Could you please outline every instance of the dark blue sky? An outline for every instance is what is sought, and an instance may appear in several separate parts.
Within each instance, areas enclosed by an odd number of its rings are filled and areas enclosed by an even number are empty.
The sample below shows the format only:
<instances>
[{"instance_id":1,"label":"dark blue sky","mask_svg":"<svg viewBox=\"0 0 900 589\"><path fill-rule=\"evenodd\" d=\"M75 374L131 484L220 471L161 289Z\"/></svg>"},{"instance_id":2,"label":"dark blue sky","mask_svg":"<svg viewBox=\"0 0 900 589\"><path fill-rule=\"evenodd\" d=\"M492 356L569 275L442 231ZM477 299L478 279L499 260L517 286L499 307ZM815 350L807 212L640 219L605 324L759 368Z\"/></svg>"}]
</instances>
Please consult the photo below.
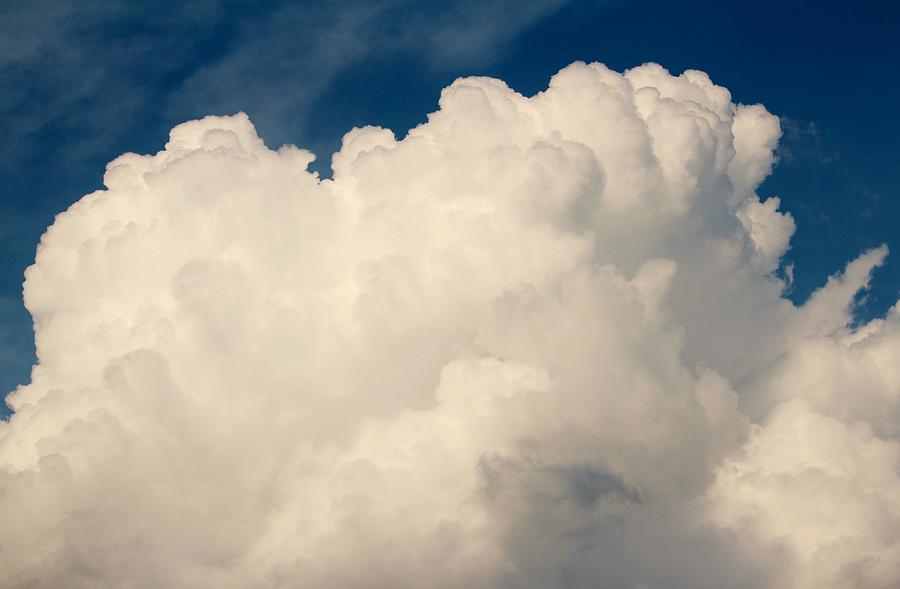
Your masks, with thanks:
<instances>
[{"instance_id":1,"label":"dark blue sky","mask_svg":"<svg viewBox=\"0 0 900 589\"><path fill-rule=\"evenodd\" d=\"M526 95L541 90L555 71L575 60L600 61L619 71L652 60L677 73L687 68L700 69L731 90L735 102L761 103L781 118L784 131L776 172L762 187L761 196L778 195L799 226L785 263L795 263L795 282L790 296L799 303L828 276L865 249L886 242L893 250L860 311L863 318L879 315L895 302L900 288L900 208L897 191L900 169L900 42L898 9L890 2L835 3L787 1L769 4L708 2L559 0L464 0L452 3L403 0L303 2L190 1L161 8L157 3L86 0L77 3L6 0L0 7L0 224L0 387L5 392L26 381L34 355L30 319L21 302L22 272L33 259L39 237L54 215L88 192L99 188L105 163L124 151L155 152L162 147L172 125L202 115L247 112L268 144L296 143L320 155L315 168L324 174L343 133L354 125L379 124L402 134L436 108L438 92L458 75L498 76Z\"/></svg>"}]
</instances>

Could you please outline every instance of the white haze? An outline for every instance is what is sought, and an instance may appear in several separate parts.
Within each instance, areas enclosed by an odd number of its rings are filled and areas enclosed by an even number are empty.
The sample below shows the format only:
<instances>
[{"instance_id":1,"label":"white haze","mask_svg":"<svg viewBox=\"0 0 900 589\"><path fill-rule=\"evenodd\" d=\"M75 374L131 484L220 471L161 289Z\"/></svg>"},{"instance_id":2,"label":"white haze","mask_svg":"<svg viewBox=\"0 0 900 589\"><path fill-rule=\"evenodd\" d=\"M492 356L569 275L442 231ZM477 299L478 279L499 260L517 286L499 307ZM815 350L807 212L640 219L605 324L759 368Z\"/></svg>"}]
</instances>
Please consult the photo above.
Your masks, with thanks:
<instances>
[{"instance_id":1,"label":"white haze","mask_svg":"<svg viewBox=\"0 0 900 589\"><path fill-rule=\"evenodd\" d=\"M529 98L490 78L459 79L442 92L439 110L400 141L389 130L371 127L350 130L333 160L334 178L325 181L306 171L313 154L292 146L269 150L244 114L186 122L173 129L164 150L154 155L124 154L108 165L104 190L83 197L48 228L25 282L25 302L34 318L38 358L30 383L8 397L16 413L0 427L0 586L14 588L367 588L666 588L896 588L900 583L900 313L853 328L853 301L888 251L863 251L799 308L782 296L786 283L775 274L796 225L775 197L755 193L773 165L780 123L760 105L741 105L698 70L674 76L652 63L618 74L599 64L574 63L553 77L547 90Z\"/></svg>"}]
</instances>

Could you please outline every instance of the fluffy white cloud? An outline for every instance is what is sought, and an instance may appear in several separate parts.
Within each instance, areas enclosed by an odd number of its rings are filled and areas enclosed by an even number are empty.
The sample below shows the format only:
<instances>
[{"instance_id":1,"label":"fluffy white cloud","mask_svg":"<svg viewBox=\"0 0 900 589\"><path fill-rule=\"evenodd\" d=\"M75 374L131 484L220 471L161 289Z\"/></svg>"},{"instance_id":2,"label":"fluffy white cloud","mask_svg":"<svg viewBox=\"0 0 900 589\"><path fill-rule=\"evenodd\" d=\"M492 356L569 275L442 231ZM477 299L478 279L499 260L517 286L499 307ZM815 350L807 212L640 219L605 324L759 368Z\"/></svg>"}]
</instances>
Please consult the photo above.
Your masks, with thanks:
<instances>
[{"instance_id":1,"label":"fluffy white cloud","mask_svg":"<svg viewBox=\"0 0 900 589\"><path fill-rule=\"evenodd\" d=\"M653 63L619 74L597 64L576 63L556 74L545 92L525 98L494 78L461 78L443 91L439 110L399 141L390 130L368 127L348 132L327 181L306 171L313 154L291 146L267 149L246 116L211 117L177 126L163 152L147 156L126 153L108 165L104 190L83 197L48 228L25 283L25 302L34 317L38 358L31 382L8 397L16 412L0 429L0 574L9 587L265 588L318 587L716 587L895 587L900 575L900 312L852 329L852 301L887 251L867 251L799 308L780 296L785 284L773 274L795 228L792 217L754 192L773 165L780 124L762 107L737 105L701 71L674 76Z\"/></svg>"}]
</instances>

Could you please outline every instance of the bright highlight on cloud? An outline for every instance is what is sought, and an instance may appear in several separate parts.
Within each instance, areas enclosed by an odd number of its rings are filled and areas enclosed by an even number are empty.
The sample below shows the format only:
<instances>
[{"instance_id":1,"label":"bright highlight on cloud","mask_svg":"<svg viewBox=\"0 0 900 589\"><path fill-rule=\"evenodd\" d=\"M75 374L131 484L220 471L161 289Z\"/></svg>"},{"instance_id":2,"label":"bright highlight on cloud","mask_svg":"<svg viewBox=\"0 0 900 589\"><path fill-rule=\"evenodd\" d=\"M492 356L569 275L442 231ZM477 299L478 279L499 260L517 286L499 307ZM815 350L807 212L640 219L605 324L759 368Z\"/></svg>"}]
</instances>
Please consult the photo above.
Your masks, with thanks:
<instances>
[{"instance_id":1,"label":"bright highlight on cloud","mask_svg":"<svg viewBox=\"0 0 900 589\"><path fill-rule=\"evenodd\" d=\"M103 191L86 196L59 217L45 235L25 283L25 302L34 317L38 358L31 381L8 398L17 413L0 428L0 575L8 587L341 588L603 587L628 588L890 588L900 582L900 313L852 328L852 303L887 250L864 251L799 308L781 296L785 283L775 273L796 226L776 198L755 193L773 165L780 123L762 107L738 105L701 71L674 76L653 63L619 74L597 64L575 63L554 76L547 90L529 99L491 78L459 79L441 93L440 109L401 140L380 127L353 129L333 159L334 179L321 181L305 169L314 156L293 146L268 150L245 115L210 117L176 126L164 150L152 156L124 154L109 165Z\"/></svg>"}]
</instances>

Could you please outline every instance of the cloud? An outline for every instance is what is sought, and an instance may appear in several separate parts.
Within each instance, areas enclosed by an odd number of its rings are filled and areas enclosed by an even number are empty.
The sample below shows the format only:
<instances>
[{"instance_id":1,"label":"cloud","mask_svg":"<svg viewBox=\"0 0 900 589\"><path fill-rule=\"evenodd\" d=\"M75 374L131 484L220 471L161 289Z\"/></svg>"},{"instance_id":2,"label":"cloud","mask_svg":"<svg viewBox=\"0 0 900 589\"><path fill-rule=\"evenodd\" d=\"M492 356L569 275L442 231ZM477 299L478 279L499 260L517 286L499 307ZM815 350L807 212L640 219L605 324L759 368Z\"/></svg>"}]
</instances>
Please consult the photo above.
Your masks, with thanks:
<instances>
[{"instance_id":1,"label":"cloud","mask_svg":"<svg viewBox=\"0 0 900 589\"><path fill-rule=\"evenodd\" d=\"M781 127L763 107L740 105L698 70L674 76L653 63L618 74L599 64L575 63L552 77L547 91L525 98L494 78L460 78L442 92L439 109L401 139L387 129L364 127L347 132L328 181L307 171L314 155L293 146L269 149L244 114L191 121L174 128L165 149L154 155L123 154L106 167L105 189L83 197L48 228L26 277L25 302L34 318L38 358L30 383L8 397L16 413L0 430L0 574L11 587L668 587L891 587L900 577L898 430L900 311L853 328L852 301L887 254L885 247L864 253L799 307L781 297L786 284L775 274L795 226L776 198L761 198L755 190L771 169Z\"/></svg>"},{"instance_id":2,"label":"cloud","mask_svg":"<svg viewBox=\"0 0 900 589\"><path fill-rule=\"evenodd\" d=\"M0 8L0 73L8 82L0 92L0 128L10 139L0 153L10 174L36 150L52 141L73 167L144 129L168 120L209 113L252 109L274 135L280 134L288 122L292 132L305 132L311 105L344 69L377 54L380 58L401 52L416 54L441 71L488 64L502 54L505 44L526 28L570 0L458 2L448 8L442 4L395 0L303 3L302 8L288 2L259 3L201 0L162 11L145 4L88 0L77 6L39 0L32 2L10 1Z\"/></svg>"},{"instance_id":3,"label":"cloud","mask_svg":"<svg viewBox=\"0 0 900 589\"><path fill-rule=\"evenodd\" d=\"M378 80L390 78L392 64L418 68L431 83L492 64L518 34L562 5L566 0L529 0L512 3L507 0L444 3L397 0L322 2L265 2L196 0L161 11L153 3L87 0L75 4L42 0L6 0L0 4L0 111L0 190L7 197L0 213L0 233L14 233L14 239L0 239L0 256L7 261L0 283L7 284L6 298L19 299L23 271L33 257L33 246L55 213L70 203L69 197L97 187L101 165L123 150L150 149L173 123L208 114L249 112L262 133L272 141L300 141L325 153L335 150L350 111L375 103L394 104L396 91L383 101L370 96L371 83L358 81L358 70L377 71ZM0 390L25 381L33 358L29 320L22 309L15 315L6 315L2 331L25 343L0 354ZM335 105L334 95L368 98ZM349 91L341 87L348 78L356 80ZM8 416L0 407L0 419Z\"/></svg>"},{"instance_id":4,"label":"cloud","mask_svg":"<svg viewBox=\"0 0 900 589\"><path fill-rule=\"evenodd\" d=\"M171 91L171 80L179 80L184 62L191 63L223 25L216 2L196 2L164 12L149 10L135 3L87 1L77 5L39 0L34 2L8 2L0 9L0 74L8 81L0 92L0 128L10 140L2 148L3 172L11 174L48 144L55 145L55 157L65 156L54 165L79 163L121 138L119 134L133 131L129 121L147 116L159 92L157 85Z\"/></svg>"}]
</instances>

